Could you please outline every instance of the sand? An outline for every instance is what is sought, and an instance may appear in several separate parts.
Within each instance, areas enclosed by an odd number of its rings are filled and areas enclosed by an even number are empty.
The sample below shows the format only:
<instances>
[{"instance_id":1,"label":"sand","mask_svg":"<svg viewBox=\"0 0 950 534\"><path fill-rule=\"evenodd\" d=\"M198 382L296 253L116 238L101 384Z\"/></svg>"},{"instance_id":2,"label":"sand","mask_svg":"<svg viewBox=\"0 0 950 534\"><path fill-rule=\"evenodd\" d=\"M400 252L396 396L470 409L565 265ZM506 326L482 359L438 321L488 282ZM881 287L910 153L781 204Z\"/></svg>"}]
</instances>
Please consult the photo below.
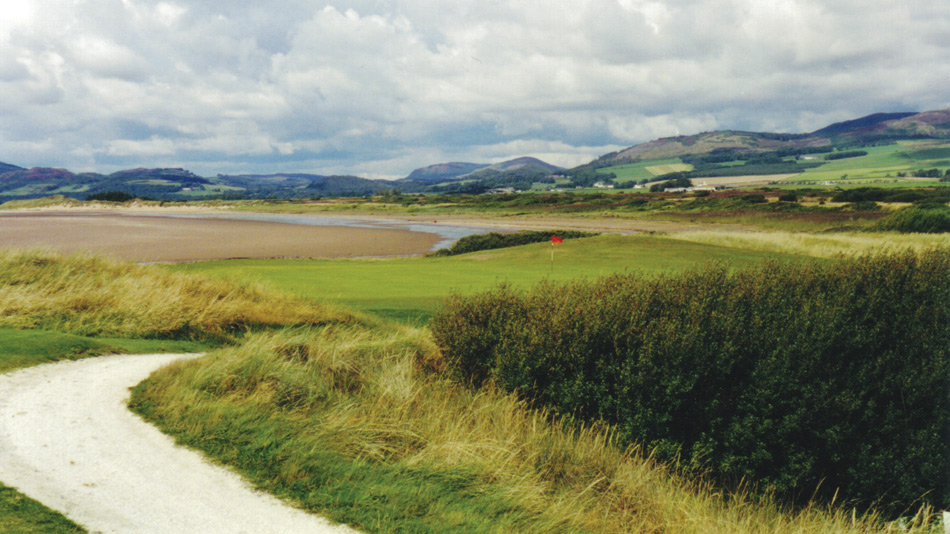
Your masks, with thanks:
<instances>
[{"instance_id":1,"label":"sand","mask_svg":"<svg viewBox=\"0 0 950 534\"><path fill-rule=\"evenodd\" d=\"M183 219L149 215L108 212L45 212L19 212L0 214L0 247L50 249L61 253L93 252L135 262L177 262L240 258L336 258L417 255L429 252L440 239L438 235L392 228L359 228L340 226L314 226L272 222L222 219Z\"/></svg>"},{"instance_id":2,"label":"sand","mask_svg":"<svg viewBox=\"0 0 950 534\"><path fill-rule=\"evenodd\" d=\"M190 355L110 356L42 365L0 376L0 480L69 517L92 532L160 534L214 533L344 533L355 532L344 526L334 526L322 518L298 510L269 495L252 489L242 478L227 469L208 463L200 453L175 445L173 440L128 411L129 388L163 365Z\"/></svg>"}]
</instances>

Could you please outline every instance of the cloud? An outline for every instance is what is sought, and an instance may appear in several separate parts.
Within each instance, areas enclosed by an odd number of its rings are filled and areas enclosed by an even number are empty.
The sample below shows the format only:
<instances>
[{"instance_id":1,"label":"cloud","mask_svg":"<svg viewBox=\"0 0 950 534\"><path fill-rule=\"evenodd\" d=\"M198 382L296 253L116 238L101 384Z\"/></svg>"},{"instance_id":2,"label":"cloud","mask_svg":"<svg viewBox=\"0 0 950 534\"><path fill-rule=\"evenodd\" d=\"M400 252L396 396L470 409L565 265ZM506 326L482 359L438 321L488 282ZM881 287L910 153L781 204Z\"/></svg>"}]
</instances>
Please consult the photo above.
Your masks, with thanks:
<instances>
[{"instance_id":1,"label":"cloud","mask_svg":"<svg viewBox=\"0 0 950 534\"><path fill-rule=\"evenodd\" d=\"M203 173L289 171L355 173L383 177L403 176L416 167L449 160L483 161L531 154L564 165L657 137L719 128L810 131L834 122L878 111L937 109L950 106L945 87L950 71L950 6L941 0L904 3L880 0L702 0L545 0L434 3L420 0L287 0L279 5L217 0L35 0L15 3L0 23L0 160L25 165L79 166L107 171L117 166L171 164Z\"/></svg>"}]
</instances>

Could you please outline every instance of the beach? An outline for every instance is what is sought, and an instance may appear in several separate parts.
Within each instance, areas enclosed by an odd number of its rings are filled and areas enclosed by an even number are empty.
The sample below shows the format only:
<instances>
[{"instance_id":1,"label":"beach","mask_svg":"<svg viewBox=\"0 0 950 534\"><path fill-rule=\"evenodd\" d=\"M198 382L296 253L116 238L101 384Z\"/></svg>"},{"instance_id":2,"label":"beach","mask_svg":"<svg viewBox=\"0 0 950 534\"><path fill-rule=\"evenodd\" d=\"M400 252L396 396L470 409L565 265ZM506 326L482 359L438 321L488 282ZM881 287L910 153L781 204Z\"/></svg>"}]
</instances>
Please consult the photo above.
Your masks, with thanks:
<instances>
[{"instance_id":1,"label":"beach","mask_svg":"<svg viewBox=\"0 0 950 534\"><path fill-rule=\"evenodd\" d=\"M0 247L17 248L41 248L63 253L91 252L134 262L180 262L240 258L341 258L421 255L429 251L442 240L438 234L381 227L318 226L265 221L205 218L176 218L157 215L110 212L49 211L35 212L0 213Z\"/></svg>"}]
</instances>

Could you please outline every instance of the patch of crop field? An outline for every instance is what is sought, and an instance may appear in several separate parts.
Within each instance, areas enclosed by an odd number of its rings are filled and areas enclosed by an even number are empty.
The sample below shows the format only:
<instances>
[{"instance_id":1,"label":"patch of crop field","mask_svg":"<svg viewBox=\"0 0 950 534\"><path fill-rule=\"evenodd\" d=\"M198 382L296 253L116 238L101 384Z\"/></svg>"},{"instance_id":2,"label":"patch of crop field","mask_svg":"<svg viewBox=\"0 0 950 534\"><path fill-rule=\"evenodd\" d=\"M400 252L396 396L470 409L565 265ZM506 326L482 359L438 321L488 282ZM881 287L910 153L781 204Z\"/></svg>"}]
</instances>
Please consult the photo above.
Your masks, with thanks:
<instances>
[{"instance_id":1,"label":"patch of crop field","mask_svg":"<svg viewBox=\"0 0 950 534\"><path fill-rule=\"evenodd\" d=\"M684 163L678 158L669 158L665 159L649 160L636 163L615 166L598 169L599 173L613 173L618 177L614 180L619 183L634 181L641 181L645 179L652 179L659 175L665 174L671 172L679 172L692 170L692 166ZM676 169L674 170L664 170L666 169Z\"/></svg>"},{"instance_id":2,"label":"patch of crop field","mask_svg":"<svg viewBox=\"0 0 950 534\"><path fill-rule=\"evenodd\" d=\"M712 262L721 262L736 266L748 265L770 257L801 260L802 256L696 243L646 235L627 236L605 235L591 238L567 240L554 248L554 260L552 266L550 244L536 244L440 258L433 257L375 260L235 260L191 263L167 267L177 271L199 272L222 277L259 280L276 289L367 312L403 322L419 324L426 321L438 309L445 298L453 293L469 294L506 284L526 287L542 280L569 280L582 277L592 278L616 272L633 271L652 273L678 271Z\"/></svg>"},{"instance_id":3,"label":"patch of crop field","mask_svg":"<svg viewBox=\"0 0 950 534\"><path fill-rule=\"evenodd\" d=\"M692 170L692 166L688 164L678 163L673 164L659 165L653 165L645 167L645 169L655 176L659 176L675 172L686 172Z\"/></svg>"},{"instance_id":4,"label":"patch of crop field","mask_svg":"<svg viewBox=\"0 0 950 534\"><path fill-rule=\"evenodd\" d=\"M906 173L910 175L914 170L928 168L950 168L948 157L950 146L945 144L905 142L890 145L860 148L869 153L864 156L828 161L822 166L808 169L798 178L804 181L839 181L844 179L893 180L897 183L913 184L897 177L897 173Z\"/></svg>"}]
</instances>

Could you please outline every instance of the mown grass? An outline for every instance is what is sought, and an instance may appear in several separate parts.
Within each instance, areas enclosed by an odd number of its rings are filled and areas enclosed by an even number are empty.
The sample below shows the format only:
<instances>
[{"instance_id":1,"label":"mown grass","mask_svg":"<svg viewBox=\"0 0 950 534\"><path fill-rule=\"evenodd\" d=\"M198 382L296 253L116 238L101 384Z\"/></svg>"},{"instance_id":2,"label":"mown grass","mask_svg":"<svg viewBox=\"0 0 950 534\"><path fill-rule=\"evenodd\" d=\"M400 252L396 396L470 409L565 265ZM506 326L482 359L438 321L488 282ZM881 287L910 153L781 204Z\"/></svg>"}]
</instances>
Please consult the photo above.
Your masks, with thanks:
<instances>
[{"instance_id":1,"label":"mown grass","mask_svg":"<svg viewBox=\"0 0 950 534\"><path fill-rule=\"evenodd\" d=\"M553 247L554 259L552 266L550 243L528 245L456 256L375 260L237 260L191 263L167 267L172 271L202 273L224 278L262 281L275 289L306 297L318 297L325 301L413 324L423 324L452 292L467 294L490 289L501 283L517 286L528 286L545 279L559 281L595 277L627 270L655 273L677 271L711 262L721 262L737 266L749 265L770 257L796 260L794 253L754 250L716 244L694 243L652 235L604 235L595 237L569 240Z\"/></svg>"},{"instance_id":2,"label":"mown grass","mask_svg":"<svg viewBox=\"0 0 950 534\"><path fill-rule=\"evenodd\" d=\"M36 330L21 330L0 328L0 373L20 368L66 359L76 359L107 354L117 354L122 353L199 352L209 349L208 345L193 341L105 338L94 338L59 332Z\"/></svg>"},{"instance_id":3,"label":"mown grass","mask_svg":"<svg viewBox=\"0 0 950 534\"><path fill-rule=\"evenodd\" d=\"M0 532L7 534L80 534L88 532L64 516L47 508L40 503L23 495L12 488L0 484Z\"/></svg>"}]
</instances>

